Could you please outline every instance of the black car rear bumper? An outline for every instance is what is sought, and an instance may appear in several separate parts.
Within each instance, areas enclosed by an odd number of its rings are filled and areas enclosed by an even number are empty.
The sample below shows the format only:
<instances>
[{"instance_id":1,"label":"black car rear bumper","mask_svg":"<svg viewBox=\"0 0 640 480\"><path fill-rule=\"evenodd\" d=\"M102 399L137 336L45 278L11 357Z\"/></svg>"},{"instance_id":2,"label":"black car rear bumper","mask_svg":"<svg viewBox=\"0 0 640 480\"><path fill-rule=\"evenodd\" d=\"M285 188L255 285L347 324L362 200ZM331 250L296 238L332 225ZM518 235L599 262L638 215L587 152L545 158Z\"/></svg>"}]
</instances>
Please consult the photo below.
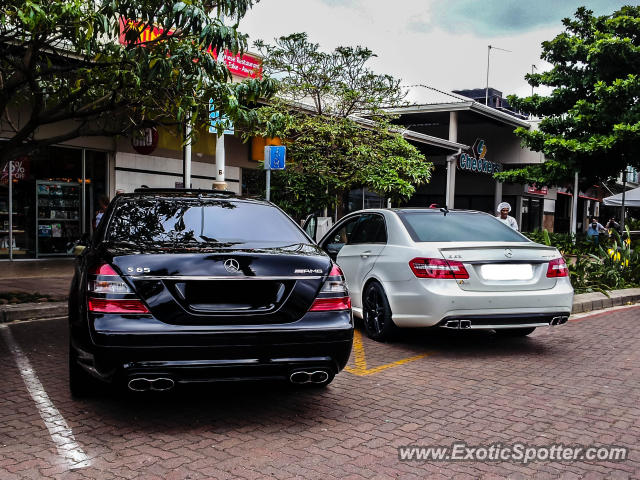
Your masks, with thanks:
<instances>
[{"instance_id":1,"label":"black car rear bumper","mask_svg":"<svg viewBox=\"0 0 640 480\"><path fill-rule=\"evenodd\" d=\"M346 364L350 354L353 337L353 324L350 311L308 313L295 323L275 325L172 325L161 322L150 316L122 315L93 315L88 319L90 328L89 342L81 340L87 336L72 334L72 343L78 363L99 379L109 381L122 377L171 378L178 383L257 379L287 379L294 371L321 369L336 375Z\"/></svg>"}]
</instances>

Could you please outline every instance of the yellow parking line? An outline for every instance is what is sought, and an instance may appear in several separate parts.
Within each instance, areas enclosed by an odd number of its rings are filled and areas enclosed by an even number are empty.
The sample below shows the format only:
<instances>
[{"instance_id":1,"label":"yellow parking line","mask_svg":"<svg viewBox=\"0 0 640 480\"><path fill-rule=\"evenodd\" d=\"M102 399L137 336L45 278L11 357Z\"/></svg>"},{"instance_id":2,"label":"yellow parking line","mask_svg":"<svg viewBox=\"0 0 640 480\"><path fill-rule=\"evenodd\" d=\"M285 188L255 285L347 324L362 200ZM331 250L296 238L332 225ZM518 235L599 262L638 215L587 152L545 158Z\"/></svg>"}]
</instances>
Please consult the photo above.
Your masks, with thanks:
<instances>
[{"instance_id":1,"label":"yellow parking line","mask_svg":"<svg viewBox=\"0 0 640 480\"><path fill-rule=\"evenodd\" d=\"M366 361L365 352L362 340L362 333L356 330L354 333L353 349L355 367L346 366L344 370L358 376L364 376L371 375L390 368L403 365L426 357L432 353L421 354L403 359L390 363L368 369Z\"/></svg>"}]
</instances>

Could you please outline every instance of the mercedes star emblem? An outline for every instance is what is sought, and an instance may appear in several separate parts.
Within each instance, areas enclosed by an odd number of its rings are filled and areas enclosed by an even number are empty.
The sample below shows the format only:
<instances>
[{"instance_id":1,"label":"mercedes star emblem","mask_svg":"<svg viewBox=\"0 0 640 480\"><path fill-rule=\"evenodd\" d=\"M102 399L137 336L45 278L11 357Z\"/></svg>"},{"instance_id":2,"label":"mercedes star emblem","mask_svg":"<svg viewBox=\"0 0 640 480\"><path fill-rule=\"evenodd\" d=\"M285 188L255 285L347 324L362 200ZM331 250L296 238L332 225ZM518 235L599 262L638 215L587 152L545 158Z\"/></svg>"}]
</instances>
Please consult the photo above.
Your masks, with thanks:
<instances>
[{"instance_id":1,"label":"mercedes star emblem","mask_svg":"<svg viewBox=\"0 0 640 480\"><path fill-rule=\"evenodd\" d=\"M240 270L240 266L238 261L235 259L228 259L224 262L224 266L226 270L230 273L236 273Z\"/></svg>"},{"instance_id":2,"label":"mercedes star emblem","mask_svg":"<svg viewBox=\"0 0 640 480\"><path fill-rule=\"evenodd\" d=\"M513 254L511 249L508 248L504 250L504 253L505 257L510 258L511 258Z\"/></svg>"}]
</instances>

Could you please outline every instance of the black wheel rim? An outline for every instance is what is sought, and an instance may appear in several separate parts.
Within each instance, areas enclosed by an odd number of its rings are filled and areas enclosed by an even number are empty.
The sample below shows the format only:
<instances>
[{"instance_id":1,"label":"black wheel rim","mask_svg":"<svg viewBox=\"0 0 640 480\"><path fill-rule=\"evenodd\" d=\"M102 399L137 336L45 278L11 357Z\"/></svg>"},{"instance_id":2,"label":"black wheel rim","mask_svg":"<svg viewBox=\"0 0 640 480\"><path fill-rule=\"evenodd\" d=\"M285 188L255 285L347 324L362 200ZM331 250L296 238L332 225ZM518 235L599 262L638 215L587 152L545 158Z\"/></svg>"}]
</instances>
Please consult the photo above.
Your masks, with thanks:
<instances>
[{"instance_id":1,"label":"black wheel rim","mask_svg":"<svg viewBox=\"0 0 640 480\"><path fill-rule=\"evenodd\" d=\"M364 304L364 320L368 331L373 332L378 335L383 331L385 324L385 306L380 292L375 288L368 289Z\"/></svg>"}]
</instances>

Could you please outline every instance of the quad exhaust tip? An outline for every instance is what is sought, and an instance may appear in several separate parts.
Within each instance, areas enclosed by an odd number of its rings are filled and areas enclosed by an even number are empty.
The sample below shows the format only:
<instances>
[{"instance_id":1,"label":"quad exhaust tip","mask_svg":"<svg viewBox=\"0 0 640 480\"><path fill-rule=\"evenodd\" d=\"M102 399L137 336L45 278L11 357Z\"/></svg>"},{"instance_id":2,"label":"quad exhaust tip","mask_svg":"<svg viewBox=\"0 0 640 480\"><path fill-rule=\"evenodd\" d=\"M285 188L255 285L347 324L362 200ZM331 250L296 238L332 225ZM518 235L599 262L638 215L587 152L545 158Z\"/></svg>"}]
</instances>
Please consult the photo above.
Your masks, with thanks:
<instances>
[{"instance_id":1,"label":"quad exhaust tip","mask_svg":"<svg viewBox=\"0 0 640 480\"><path fill-rule=\"evenodd\" d=\"M306 384L310 383L319 384L325 383L329 378L329 373L325 370L317 370L315 371L297 371L292 373L289 378L290 382L294 384Z\"/></svg>"},{"instance_id":2,"label":"quad exhaust tip","mask_svg":"<svg viewBox=\"0 0 640 480\"><path fill-rule=\"evenodd\" d=\"M471 320L451 320L446 322L443 326L444 328L453 329L470 329L472 328L472 324Z\"/></svg>"},{"instance_id":3,"label":"quad exhaust tip","mask_svg":"<svg viewBox=\"0 0 640 480\"><path fill-rule=\"evenodd\" d=\"M553 317L550 323L551 326L562 325L566 323L568 321L569 317L567 316L556 316L558 317Z\"/></svg>"},{"instance_id":4,"label":"quad exhaust tip","mask_svg":"<svg viewBox=\"0 0 640 480\"><path fill-rule=\"evenodd\" d=\"M137 377L130 380L127 385L130 390L138 392L151 391L157 391L159 392L172 390L175 385L174 379L163 377L150 379L142 377Z\"/></svg>"}]
</instances>

